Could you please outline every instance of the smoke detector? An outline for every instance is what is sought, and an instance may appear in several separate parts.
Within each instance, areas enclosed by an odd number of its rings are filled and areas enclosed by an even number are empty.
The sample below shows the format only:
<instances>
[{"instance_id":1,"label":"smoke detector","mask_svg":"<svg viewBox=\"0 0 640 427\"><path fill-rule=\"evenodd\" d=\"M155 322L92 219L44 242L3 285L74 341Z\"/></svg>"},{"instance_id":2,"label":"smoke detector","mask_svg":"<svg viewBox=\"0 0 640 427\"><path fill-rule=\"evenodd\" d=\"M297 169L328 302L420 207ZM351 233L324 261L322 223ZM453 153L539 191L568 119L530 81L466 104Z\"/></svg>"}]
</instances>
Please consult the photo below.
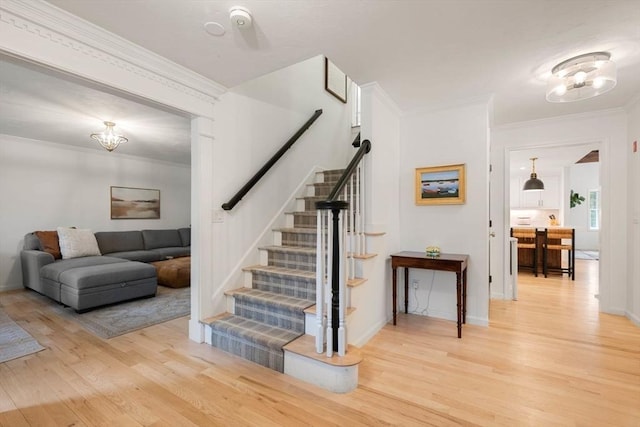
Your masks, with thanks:
<instances>
[{"instance_id":1,"label":"smoke detector","mask_svg":"<svg viewBox=\"0 0 640 427\"><path fill-rule=\"evenodd\" d=\"M230 9L230 19L232 23L241 29L248 28L252 26L252 17L250 11L247 9L239 6L235 6Z\"/></svg>"}]
</instances>

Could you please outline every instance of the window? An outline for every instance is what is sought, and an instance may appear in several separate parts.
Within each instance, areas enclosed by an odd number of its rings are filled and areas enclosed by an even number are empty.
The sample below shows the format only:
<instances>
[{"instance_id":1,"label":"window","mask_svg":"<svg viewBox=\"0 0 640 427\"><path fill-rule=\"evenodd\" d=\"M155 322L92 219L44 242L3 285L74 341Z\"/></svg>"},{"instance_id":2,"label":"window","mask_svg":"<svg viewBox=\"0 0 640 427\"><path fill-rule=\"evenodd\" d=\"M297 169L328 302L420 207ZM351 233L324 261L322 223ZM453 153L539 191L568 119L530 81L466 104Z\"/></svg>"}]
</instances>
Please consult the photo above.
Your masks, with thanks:
<instances>
[{"instance_id":1,"label":"window","mask_svg":"<svg viewBox=\"0 0 640 427\"><path fill-rule=\"evenodd\" d=\"M361 91L359 86L352 82L352 100L353 98L352 107L352 127L360 126L361 122Z\"/></svg>"},{"instance_id":2,"label":"window","mask_svg":"<svg viewBox=\"0 0 640 427\"><path fill-rule=\"evenodd\" d=\"M599 230L600 226L600 190L589 190L588 193L589 230Z\"/></svg>"}]
</instances>

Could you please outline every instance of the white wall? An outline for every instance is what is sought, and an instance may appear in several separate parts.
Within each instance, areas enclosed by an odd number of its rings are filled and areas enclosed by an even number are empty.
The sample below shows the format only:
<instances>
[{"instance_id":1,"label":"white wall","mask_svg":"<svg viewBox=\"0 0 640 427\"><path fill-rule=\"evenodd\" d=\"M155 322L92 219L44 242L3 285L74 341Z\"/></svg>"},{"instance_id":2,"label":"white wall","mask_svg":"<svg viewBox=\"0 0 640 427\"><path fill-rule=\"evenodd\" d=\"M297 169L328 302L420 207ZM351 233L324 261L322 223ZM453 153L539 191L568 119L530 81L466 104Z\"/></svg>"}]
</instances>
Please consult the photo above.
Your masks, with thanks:
<instances>
[{"instance_id":1,"label":"white wall","mask_svg":"<svg viewBox=\"0 0 640 427\"><path fill-rule=\"evenodd\" d=\"M507 258L508 238L508 215L509 207L505 195L508 190L508 182L509 150L518 149L592 143L600 143L600 177L602 206L599 296L600 310L615 314L624 314L627 294L627 218L628 214L627 203L628 190L627 161L627 114L622 110L608 110L587 114L558 117L550 119L519 123L503 126L492 130L491 161L493 168L491 190L491 211L496 233L496 242L503 242L496 245L491 257L502 263L502 268L495 272L494 283L497 288L507 286L504 279L508 270Z\"/></svg>"},{"instance_id":2,"label":"white wall","mask_svg":"<svg viewBox=\"0 0 640 427\"><path fill-rule=\"evenodd\" d=\"M583 250L599 250L599 230L589 230L589 202L588 198L589 190L596 190L600 188L599 177L600 162L596 163L588 163L574 164L569 167L568 180L570 189L582 196L586 200L573 208L569 208L566 215L566 226L575 228L575 243L576 249Z\"/></svg>"},{"instance_id":3,"label":"white wall","mask_svg":"<svg viewBox=\"0 0 640 427\"><path fill-rule=\"evenodd\" d=\"M628 135L626 147L628 166L628 181L629 185L627 194L629 202L628 207L629 218L628 223L628 263L627 272L628 276L626 306L626 314L634 323L640 326L640 101L636 100L636 104L629 108L628 117ZM633 152L633 144L635 140L638 151Z\"/></svg>"},{"instance_id":4,"label":"white wall","mask_svg":"<svg viewBox=\"0 0 640 427\"><path fill-rule=\"evenodd\" d=\"M213 224L213 279L209 290L212 302L209 313L203 313L204 317L225 311L223 290L241 286L239 268L258 263L257 246L265 235L270 238L271 223L277 217L285 203L314 168L344 168L353 152L351 136L350 104L344 104L324 90L324 57L318 56L233 88L222 96L215 110L213 153L213 178L212 193L213 209L219 209L312 115L317 108L324 112L311 127L233 210L224 213L224 222Z\"/></svg>"},{"instance_id":5,"label":"white wall","mask_svg":"<svg viewBox=\"0 0 640 427\"><path fill-rule=\"evenodd\" d=\"M489 141L488 136L489 104L483 103L429 113L418 113L405 116L401 120L400 179L398 206L400 213L400 244L402 250L424 251L427 246L438 245L444 253L469 254L468 279L467 322L488 325L488 278L489 274L488 241L488 207ZM466 204L457 205L418 206L414 203L415 168L466 163ZM420 280L417 292L410 291L409 306L415 312L452 320L456 319L456 279L453 273L411 270L411 278Z\"/></svg>"},{"instance_id":6,"label":"white wall","mask_svg":"<svg viewBox=\"0 0 640 427\"><path fill-rule=\"evenodd\" d=\"M156 229L184 227L190 224L190 167L111 153L19 138L7 135L0 135L0 194L2 218L0 222L0 290L22 287L22 282L19 255L25 233L38 230L51 230L64 225L90 229L94 231ZM157 220L110 220L110 186L120 186L159 189L161 196L161 218Z\"/></svg>"}]
</instances>

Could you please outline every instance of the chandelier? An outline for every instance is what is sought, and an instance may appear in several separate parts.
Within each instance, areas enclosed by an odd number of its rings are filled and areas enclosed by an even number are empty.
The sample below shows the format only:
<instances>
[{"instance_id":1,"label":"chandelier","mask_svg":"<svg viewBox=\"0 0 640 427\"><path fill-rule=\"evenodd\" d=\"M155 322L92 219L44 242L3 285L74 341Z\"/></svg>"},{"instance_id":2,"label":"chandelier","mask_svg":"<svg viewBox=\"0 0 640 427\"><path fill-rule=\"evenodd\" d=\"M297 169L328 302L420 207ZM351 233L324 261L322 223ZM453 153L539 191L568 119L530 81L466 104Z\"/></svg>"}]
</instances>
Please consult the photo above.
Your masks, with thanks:
<instances>
[{"instance_id":1,"label":"chandelier","mask_svg":"<svg viewBox=\"0 0 640 427\"><path fill-rule=\"evenodd\" d=\"M94 139L100 143L100 145L110 152L116 149L120 144L128 141L128 139L121 135L117 135L114 130L115 123L107 121L103 122L107 128L99 133L93 133L90 135L92 139Z\"/></svg>"},{"instance_id":2,"label":"chandelier","mask_svg":"<svg viewBox=\"0 0 640 427\"><path fill-rule=\"evenodd\" d=\"M547 86L546 97L547 101L556 103L577 101L597 96L614 88L617 81L615 63L610 60L610 52L594 52L577 56L566 60L553 67Z\"/></svg>"}]
</instances>

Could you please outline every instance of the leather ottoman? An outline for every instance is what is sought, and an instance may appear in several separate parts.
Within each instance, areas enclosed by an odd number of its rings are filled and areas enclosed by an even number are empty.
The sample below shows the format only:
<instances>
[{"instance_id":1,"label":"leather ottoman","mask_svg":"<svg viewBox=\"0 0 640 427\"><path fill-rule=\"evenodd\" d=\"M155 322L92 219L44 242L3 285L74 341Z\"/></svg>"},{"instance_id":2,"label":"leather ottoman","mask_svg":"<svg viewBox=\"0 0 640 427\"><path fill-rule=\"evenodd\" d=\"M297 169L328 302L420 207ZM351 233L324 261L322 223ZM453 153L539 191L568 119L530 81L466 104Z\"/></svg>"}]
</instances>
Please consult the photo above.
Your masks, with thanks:
<instances>
[{"instance_id":1,"label":"leather ottoman","mask_svg":"<svg viewBox=\"0 0 640 427\"><path fill-rule=\"evenodd\" d=\"M150 263L156 268L157 276L157 284L173 288L181 288L190 286L190 257L181 257Z\"/></svg>"}]
</instances>

